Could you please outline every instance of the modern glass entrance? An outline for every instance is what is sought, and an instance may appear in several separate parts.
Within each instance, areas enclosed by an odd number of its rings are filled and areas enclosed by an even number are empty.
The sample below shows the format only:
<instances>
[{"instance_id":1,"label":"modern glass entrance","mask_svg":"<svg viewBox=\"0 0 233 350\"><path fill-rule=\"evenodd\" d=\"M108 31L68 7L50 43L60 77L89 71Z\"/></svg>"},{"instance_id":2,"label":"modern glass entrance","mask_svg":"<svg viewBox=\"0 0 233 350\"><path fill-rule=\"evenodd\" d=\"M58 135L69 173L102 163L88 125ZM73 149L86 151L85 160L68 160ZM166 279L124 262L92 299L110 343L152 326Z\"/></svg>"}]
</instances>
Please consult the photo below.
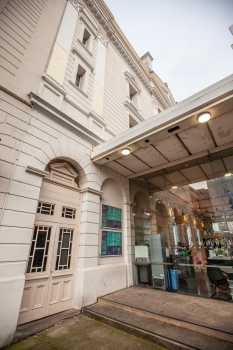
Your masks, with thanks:
<instances>
[{"instance_id":1,"label":"modern glass entrance","mask_svg":"<svg viewBox=\"0 0 233 350\"><path fill-rule=\"evenodd\" d=\"M133 208L135 239L135 255L137 274L137 284L167 290L173 292L185 293L200 296L219 299L232 302L233 294L233 176L228 172L225 176L180 187L173 186L163 191L158 191L147 197L140 194L136 197Z\"/></svg>"}]
</instances>

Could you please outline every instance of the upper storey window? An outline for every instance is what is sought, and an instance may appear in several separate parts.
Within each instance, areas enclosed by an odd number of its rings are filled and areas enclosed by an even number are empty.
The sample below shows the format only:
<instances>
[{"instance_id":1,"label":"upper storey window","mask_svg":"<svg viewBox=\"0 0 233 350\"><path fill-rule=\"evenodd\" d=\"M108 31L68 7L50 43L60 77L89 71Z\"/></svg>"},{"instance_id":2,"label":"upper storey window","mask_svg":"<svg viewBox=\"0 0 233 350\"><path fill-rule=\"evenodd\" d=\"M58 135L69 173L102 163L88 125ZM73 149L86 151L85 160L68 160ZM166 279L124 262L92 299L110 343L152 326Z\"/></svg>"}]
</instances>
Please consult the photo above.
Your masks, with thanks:
<instances>
[{"instance_id":1,"label":"upper storey window","mask_svg":"<svg viewBox=\"0 0 233 350\"><path fill-rule=\"evenodd\" d=\"M129 95L130 101L134 103L135 105L137 102L137 95L138 93L134 86L131 84L129 84Z\"/></svg>"},{"instance_id":2,"label":"upper storey window","mask_svg":"<svg viewBox=\"0 0 233 350\"><path fill-rule=\"evenodd\" d=\"M78 65L78 68L76 76L75 84L79 89L83 90L84 86L84 84L86 73L85 69L80 65Z\"/></svg>"},{"instance_id":3,"label":"upper storey window","mask_svg":"<svg viewBox=\"0 0 233 350\"><path fill-rule=\"evenodd\" d=\"M85 27L82 40L82 43L89 51L90 49L91 35L87 29Z\"/></svg>"},{"instance_id":4,"label":"upper storey window","mask_svg":"<svg viewBox=\"0 0 233 350\"><path fill-rule=\"evenodd\" d=\"M129 128L131 128L137 125L138 123L130 114L129 119Z\"/></svg>"}]
</instances>

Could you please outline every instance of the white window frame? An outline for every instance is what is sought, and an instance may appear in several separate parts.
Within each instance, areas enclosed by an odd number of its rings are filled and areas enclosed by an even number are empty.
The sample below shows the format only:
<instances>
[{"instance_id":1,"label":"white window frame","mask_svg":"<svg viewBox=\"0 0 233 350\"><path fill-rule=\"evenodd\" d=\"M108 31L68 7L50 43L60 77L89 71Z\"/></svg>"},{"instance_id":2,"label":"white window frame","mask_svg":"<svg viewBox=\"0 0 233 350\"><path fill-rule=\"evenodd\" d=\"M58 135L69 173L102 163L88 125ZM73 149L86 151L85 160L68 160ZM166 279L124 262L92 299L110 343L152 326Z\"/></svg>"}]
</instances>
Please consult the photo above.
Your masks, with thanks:
<instances>
[{"instance_id":1,"label":"white window frame","mask_svg":"<svg viewBox=\"0 0 233 350\"><path fill-rule=\"evenodd\" d=\"M58 232L57 245L55 255L55 264L54 269L56 272L61 271L69 271L72 267L72 256L74 241L74 228L68 227L60 227ZM68 248L64 248L62 245L63 240L64 236L64 233L69 233L70 235L69 242L69 246ZM66 265L61 265L61 262L62 250L68 250L68 253L67 258L68 258L67 263ZM61 235L61 240L60 238Z\"/></svg>"},{"instance_id":2,"label":"white window frame","mask_svg":"<svg viewBox=\"0 0 233 350\"><path fill-rule=\"evenodd\" d=\"M129 128L131 128L135 127L138 123L138 122L130 113L129 116Z\"/></svg>"},{"instance_id":3,"label":"white window frame","mask_svg":"<svg viewBox=\"0 0 233 350\"><path fill-rule=\"evenodd\" d=\"M136 106L137 106L138 98L138 92L134 85L129 82L129 98L130 102L134 104ZM131 98L131 91L132 89L134 93L133 94Z\"/></svg>"},{"instance_id":4,"label":"white window frame","mask_svg":"<svg viewBox=\"0 0 233 350\"><path fill-rule=\"evenodd\" d=\"M85 89L85 85L87 73L86 69L84 68L83 67L80 63L78 63L76 72L75 77L75 86L82 91L86 90ZM79 81L77 85L77 78L79 75Z\"/></svg>"},{"instance_id":5,"label":"white window frame","mask_svg":"<svg viewBox=\"0 0 233 350\"><path fill-rule=\"evenodd\" d=\"M54 215L55 208L55 204L50 202L42 201L44 200L39 200L37 206L37 211L36 213L40 215L46 215L50 216ZM44 205L51 206L49 207L48 208L48 212L40 212L43 211L43 207Z\"/></svg>"},{"instance_id":6,"label":"white window frame","mask_svg":"<svg viewBox=\"0 0 233 350\"><path fill-rule=\"evenodd\" d=\"M61 215L64 219L65 218L72 220L76 219L77 209L72 207L62 206L62 211ZM70 212L68 211L72 211L72 216L70 217L71 216L66 216L67 212Z\"/></svg>"},{"instance_id":7,"label":"white window frame","mask_svg":"<svg viewBox=\"0 0 233 350\"><path fill-rule=\"evenodd\" d=\"M90 52L91 52L92 36L92 35L89 30L85 27L84 28L82 38L82 45ZM87 32L88 37L86 42L84 44L85 35Z\"/></svg>"}]
</instances>

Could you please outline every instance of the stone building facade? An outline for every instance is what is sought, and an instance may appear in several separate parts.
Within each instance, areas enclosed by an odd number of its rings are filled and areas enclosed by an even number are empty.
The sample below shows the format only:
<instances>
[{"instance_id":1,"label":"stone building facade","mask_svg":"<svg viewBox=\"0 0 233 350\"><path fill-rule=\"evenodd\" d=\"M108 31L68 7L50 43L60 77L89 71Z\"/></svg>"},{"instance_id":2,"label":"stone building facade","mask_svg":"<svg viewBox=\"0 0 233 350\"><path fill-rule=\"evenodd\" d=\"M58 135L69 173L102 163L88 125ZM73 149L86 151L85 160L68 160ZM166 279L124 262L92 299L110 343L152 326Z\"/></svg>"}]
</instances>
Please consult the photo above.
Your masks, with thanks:
<instances>
[{"instance_id":1,"label":"stone building facade","mask_svg":"<svg viewBox=\"0 0 233 350\"><path fill-rule=\"evenodd\" d=\"M103 0L82 1L50 0L0 0L0 7L0 296L0 346L10 343L14 335L17 325L71 308L80 308L96 301L98 296L132 285L132 243L130 217L130 199L128 179L118 173L116 168L110 168L94 165L91 159L93 147L113 138L121 132L160 112L174 104L174 100L167 86L153 71L151 66L153 58L148 52L141 59L123 34ZM122 252L108 256L101 255L102 235L101 213L103 206L121 209ZM127 176L127 168L118 164Z\"/></svg>"}]
</instances>

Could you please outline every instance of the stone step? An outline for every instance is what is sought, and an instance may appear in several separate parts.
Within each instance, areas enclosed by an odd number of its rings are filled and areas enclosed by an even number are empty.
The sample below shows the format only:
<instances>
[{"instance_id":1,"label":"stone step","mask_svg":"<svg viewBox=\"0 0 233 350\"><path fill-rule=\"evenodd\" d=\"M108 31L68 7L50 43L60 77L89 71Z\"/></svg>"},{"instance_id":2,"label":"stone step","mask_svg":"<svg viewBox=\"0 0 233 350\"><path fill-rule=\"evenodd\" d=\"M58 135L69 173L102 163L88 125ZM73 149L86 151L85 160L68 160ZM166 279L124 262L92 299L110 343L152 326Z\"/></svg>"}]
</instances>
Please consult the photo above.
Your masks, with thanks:
<instances>
[{"instance_id":1,"label":"stone step","mask_svg":"<svg viewBox=\"0 0 233 350\"><path fill-rule=\"evenodd\" d=\"M103 321L124 329L128 331L152 340L158 344L166 347L167 349L176 350L180 349L185 350L233 350L233 336L229 334L200 326L158 315L151 312L139 310L135 308L124 305L100 298L98 303L85 308L84 312L90 316L97 318Z\"/></svg>"}]
</instances>

